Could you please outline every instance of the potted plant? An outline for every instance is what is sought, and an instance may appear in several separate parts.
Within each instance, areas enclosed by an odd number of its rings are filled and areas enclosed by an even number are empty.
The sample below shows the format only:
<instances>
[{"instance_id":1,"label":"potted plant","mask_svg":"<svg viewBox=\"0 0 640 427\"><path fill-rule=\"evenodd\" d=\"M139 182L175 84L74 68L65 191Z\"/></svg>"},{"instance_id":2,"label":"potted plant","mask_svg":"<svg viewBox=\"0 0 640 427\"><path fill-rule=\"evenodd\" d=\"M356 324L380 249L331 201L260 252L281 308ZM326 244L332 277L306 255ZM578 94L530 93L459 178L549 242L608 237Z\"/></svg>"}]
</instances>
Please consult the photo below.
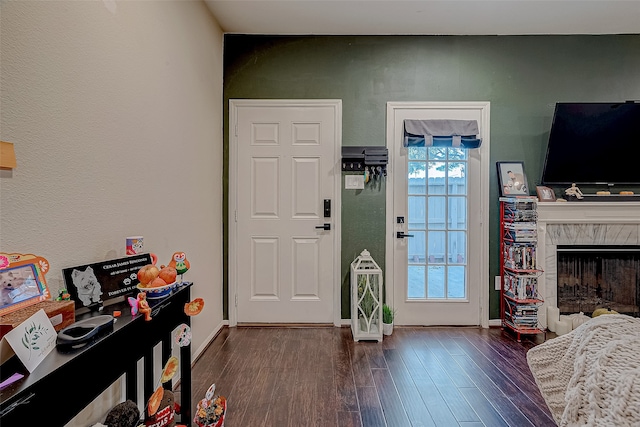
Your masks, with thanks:
<instances>
[{"instance_id":1,"label":"potted plant","mask_svg":"<svg viewBox=\"0 0 640 427\"><path fill-rule=\"evenodd\" d=\"M391 335L393 331L393 322L395 315L395 310L388 305L384 303L382 313L383 311L383 335Z\"/></svg>"}]
</instances>

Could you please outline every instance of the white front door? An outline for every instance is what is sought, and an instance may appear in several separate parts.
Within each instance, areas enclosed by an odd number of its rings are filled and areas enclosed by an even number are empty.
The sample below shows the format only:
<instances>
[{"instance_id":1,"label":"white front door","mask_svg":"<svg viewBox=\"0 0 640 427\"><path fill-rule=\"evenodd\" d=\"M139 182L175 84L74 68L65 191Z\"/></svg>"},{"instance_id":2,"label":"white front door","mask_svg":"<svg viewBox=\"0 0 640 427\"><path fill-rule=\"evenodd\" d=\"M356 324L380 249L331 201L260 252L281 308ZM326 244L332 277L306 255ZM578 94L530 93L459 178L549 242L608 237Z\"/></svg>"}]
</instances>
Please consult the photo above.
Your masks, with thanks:
<instances>
[{"instance_id":1,"label":"white front door","mask_svg":"<svg viewBox=\"0 0 640 427\"><path fill-rule=\"evenodd\" d=\"M388 180L389 193L387 199L387 284L387 300L396 310L395 323L402 325L477 325L488 326L488 252L489 124L489 103L387 103L387 143L392 168ZM438 147L402 147L404 119L454 119L477 120L483 142L479 149L468 150Z\"/></svg>"},{"instance_id":2,"label":"white front door","mask_svg":"<svg viewBox=\"0 0 640 427\"><path fill-rule=\"evenodd\" d=\"M340 194L341 100L292 101L258 100L230 100L230 229L229 264L230 325L240 322L263 323L339 323L339 296L340 270L339 243Z\"/></svg>"}]
</instances>

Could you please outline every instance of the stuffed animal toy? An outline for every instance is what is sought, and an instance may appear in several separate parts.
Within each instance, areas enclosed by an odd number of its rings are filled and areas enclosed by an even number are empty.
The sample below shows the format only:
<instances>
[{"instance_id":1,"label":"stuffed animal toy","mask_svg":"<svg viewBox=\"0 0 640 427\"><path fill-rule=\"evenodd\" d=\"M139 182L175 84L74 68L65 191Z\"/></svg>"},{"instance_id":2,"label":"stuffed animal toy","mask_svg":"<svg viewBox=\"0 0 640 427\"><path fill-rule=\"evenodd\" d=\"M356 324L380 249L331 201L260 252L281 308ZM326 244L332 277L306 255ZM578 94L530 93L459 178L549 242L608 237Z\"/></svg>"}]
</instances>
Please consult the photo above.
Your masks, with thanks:
<instances>
[{"instance_id":1,"label":"stuffed animal toy","mask_svg":"<svg viewBox=\"0 0 640 427\"><path fill-rule=\"evenodd\" d=\"M175 397L172 391L165 389L163 395L163 396L157 411L154 415L146 418L144 425L150 427L176 427L176 422L175 417L176 413L180 413L180 406L175 401Z\"/></svg>"},{"instance_id":2,"label":"stuffed animal toy","mask_svg":"<svg viewBox=\"0 0 640 427\"><path fill-rule=\"evenodd\" d=\"M140 422L140 412L136 404L130 400L126 400L126 401L118 404L113 408L108 413L104 424L108 427L138 427Z\"/></svg>"}]
</instances>

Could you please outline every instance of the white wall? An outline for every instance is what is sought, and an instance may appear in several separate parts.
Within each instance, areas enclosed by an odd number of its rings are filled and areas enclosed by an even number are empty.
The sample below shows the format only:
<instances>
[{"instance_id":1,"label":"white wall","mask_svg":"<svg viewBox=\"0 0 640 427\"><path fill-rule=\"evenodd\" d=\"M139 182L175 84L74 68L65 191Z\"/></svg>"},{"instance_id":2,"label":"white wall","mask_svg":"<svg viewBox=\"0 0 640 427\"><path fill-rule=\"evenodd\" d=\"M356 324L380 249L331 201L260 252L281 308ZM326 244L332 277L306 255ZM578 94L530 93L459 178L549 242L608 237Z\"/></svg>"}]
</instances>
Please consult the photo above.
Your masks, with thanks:
<instances>
[{"instance_id":1,"label":"white wall","mask_svg":"<svg viewBox=\"0 0 640 427\"><path fill-rule=\"evenodd\" d=\"M205 310L192 320L194 352L202 349L222 320L222 55L223 33L204 3L200 1L4 1L0 3L0 140L14 142L18 165L13 171L0 170L0 252L33 253L49 259L51 269L46 278L54 295L63 284L61 269L125 256L125 236L144 235L146 250L158 254L159 263L167 264L173 251L184 251L192 264L184 279L194 281L192 296L205 298ZM78 425L89 425L90 416Z\"/></svg>"}]
</instances>

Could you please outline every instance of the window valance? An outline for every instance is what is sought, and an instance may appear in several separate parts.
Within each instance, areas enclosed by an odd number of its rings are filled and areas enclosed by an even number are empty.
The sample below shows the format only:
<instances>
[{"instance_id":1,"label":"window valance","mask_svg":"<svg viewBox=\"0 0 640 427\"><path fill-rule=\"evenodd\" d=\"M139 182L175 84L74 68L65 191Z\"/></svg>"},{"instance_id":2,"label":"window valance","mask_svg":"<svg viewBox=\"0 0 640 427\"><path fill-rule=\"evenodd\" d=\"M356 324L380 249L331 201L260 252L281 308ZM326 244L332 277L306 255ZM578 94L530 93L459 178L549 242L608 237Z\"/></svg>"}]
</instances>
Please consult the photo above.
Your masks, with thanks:
<instances>
[{"instance_id":1,"label":"window valance","mask_svg":"<svg viewBox=\"0 0 640 427\"><path fill-rule=\"evenodd\" d=\"M403 146L408 147L448 147L466 149L478 148L481 144L482 140L478 138L479 130L477 120L447 120L443 119L425 120L416 120L406 119L404 122L404 131Z\"/></svg>"}]
</instances>

